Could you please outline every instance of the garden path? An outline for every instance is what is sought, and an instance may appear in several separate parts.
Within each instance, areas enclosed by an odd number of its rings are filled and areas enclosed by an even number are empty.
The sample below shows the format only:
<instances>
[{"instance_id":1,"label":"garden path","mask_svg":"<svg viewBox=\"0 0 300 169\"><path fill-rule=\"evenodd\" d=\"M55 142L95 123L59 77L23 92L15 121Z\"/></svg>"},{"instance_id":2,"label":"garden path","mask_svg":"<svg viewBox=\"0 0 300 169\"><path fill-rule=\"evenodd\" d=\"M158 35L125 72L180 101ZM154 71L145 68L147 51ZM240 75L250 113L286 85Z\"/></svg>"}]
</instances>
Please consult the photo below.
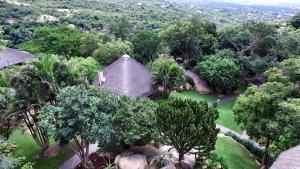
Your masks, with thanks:
<instances>
[{"instance_id":1,"label":"garden path","mask_svg":"<svg viewBox=\"0 0 300 169\"><path fill-rule=\"evenodd\" d=\"M76 154L71 157L71 158L64 162L65 163L58 168L60 169L73 169L78 165L80 164L81 160L78 156L77 154ZM96 144L90 144L89 149L89 154L96 152L98 149L98 143L94 143Z\"/></svg>"}]
</instances>

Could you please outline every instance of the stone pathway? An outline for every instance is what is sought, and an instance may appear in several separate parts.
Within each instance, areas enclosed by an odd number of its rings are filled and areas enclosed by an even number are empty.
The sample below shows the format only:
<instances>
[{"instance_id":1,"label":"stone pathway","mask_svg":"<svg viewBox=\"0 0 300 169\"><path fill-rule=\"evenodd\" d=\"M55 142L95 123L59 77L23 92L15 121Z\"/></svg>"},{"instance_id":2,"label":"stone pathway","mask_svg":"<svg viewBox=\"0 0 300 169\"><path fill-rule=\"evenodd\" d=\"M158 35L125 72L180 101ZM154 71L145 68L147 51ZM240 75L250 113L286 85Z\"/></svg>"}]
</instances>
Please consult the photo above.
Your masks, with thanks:
<instances>
[{"instance_id":1,"label":"stone pathway","mask_svg":"<svg viewBox=\"0 0 300 169\"><path fill-rule=\"evenodd\" d=\"M185 75L193 79L195 86L195 90L199 92L206 93L210 93L210 88L205 80L203 79L198 75L190 70L189 70L185 72Z\"/></svg>"},{"instance_id":2,"label":"stone pathway","mask_svg":"<svg viewBox=\"0 0 300 169\"><path fill-rule=\"evenodd\" d=\"M74 169L79 163L80 165L81 160L76 153L75 155L74 155L68 160L64 162L65 163L58 168L60 169ZM94 144L90 144L89 149L89 154L90 154L97 151L99 149L98 147L98 143Z\"/></svg>"}]
</instances>

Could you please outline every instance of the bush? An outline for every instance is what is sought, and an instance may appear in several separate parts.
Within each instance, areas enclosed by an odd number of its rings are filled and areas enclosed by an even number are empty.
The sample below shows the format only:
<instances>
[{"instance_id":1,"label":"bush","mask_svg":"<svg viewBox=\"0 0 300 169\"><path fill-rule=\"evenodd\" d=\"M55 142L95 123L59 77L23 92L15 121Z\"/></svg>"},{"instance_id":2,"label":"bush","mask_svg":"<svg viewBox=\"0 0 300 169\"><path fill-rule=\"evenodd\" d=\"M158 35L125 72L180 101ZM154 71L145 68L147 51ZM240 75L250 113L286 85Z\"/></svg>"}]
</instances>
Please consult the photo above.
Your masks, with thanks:
<instances>
[{"instance_id":1,"label":"bush","mask_svg":"<svg viewBox=\"0 0 300 169\"><path fill-rule=\"evenodd\" d=\"M228 92L232 92L237 89L241 78L241 70L239 66L231 59L223 57L221 57L217 55L213 55L208 57L203 61L197 64L196 68L195 66L195 71L208 81L209 81L213 88L214 89L219 88L217 89L221 89L224 93L230 91Z\"/></svg>"},{"instance_id":2,"label":"bush","mask_svg":"<svg viewBox=\"0 0 300 169\"><path fill-rule=\"evenodd\" d=\"M119 112L114 115L114 124L117 129L117 135L116 133L117 138L121 143L125 143L127 145L143 145L148 143L152 140L158 138L159 134L156 129L156 119L155 112L158 106L154 102L149 99L141 98L131 98L123 97L121 103L121 108Z\"/></svg>"}]
</instances>

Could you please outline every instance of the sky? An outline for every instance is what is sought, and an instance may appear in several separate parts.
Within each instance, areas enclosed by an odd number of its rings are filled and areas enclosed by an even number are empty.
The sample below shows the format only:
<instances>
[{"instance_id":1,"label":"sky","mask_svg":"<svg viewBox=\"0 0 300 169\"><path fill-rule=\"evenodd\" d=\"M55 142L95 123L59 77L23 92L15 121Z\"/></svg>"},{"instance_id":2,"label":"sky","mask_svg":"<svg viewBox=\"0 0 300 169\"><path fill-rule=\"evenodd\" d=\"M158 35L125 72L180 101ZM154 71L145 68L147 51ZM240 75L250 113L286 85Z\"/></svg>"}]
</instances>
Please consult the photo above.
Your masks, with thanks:
<instances>
[{"instance_id":1,"label":"sky","mask_svg":"<svg viewBox=\"0 0 300 169\"><path fill-rule=\"evenodd\" d=\"M267 5L282 4L300 4L300 0L225 0L223 1L230 2L236 2L248 4L260 4ZM223 0L218 0L221 1Z\"/></svg>"}]
</instances>

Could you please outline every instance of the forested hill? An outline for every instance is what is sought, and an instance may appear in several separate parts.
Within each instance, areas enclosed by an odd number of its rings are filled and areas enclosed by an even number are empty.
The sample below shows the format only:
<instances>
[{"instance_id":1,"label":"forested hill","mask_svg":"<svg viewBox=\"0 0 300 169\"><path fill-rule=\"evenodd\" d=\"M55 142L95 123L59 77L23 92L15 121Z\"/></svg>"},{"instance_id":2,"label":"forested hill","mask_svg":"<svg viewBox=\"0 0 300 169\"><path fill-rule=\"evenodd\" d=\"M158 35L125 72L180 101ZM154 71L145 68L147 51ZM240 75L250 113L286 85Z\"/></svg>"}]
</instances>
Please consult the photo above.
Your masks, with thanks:
<instances>
[{"instance_id":1,"label":"forested hill","mask_svg":"<svg viewBox=\"0 0 300 169\"><path fill-rule=\"evenodd\" d=\"M83 30L89 30L93 29L107 31L110 24L117 20L118 18L123 17L127 18L131 24L131 30L136 30L141 28L152 29L157 29L165 24L181 18L186 19L192 16L199 16L202 18L215 23L219 27L240 23L249 20L261 20L268 21L285 20L297 12L298 9L283 7L245 6L242 8L236 4L220 3L182 3L182 1L166 0L0 0L0 23L5 35L12 42L10 46L22 43L30 37L34 29L40 26L48 26L61 24L73 26Z\"/></svg>"}]
</instances>

